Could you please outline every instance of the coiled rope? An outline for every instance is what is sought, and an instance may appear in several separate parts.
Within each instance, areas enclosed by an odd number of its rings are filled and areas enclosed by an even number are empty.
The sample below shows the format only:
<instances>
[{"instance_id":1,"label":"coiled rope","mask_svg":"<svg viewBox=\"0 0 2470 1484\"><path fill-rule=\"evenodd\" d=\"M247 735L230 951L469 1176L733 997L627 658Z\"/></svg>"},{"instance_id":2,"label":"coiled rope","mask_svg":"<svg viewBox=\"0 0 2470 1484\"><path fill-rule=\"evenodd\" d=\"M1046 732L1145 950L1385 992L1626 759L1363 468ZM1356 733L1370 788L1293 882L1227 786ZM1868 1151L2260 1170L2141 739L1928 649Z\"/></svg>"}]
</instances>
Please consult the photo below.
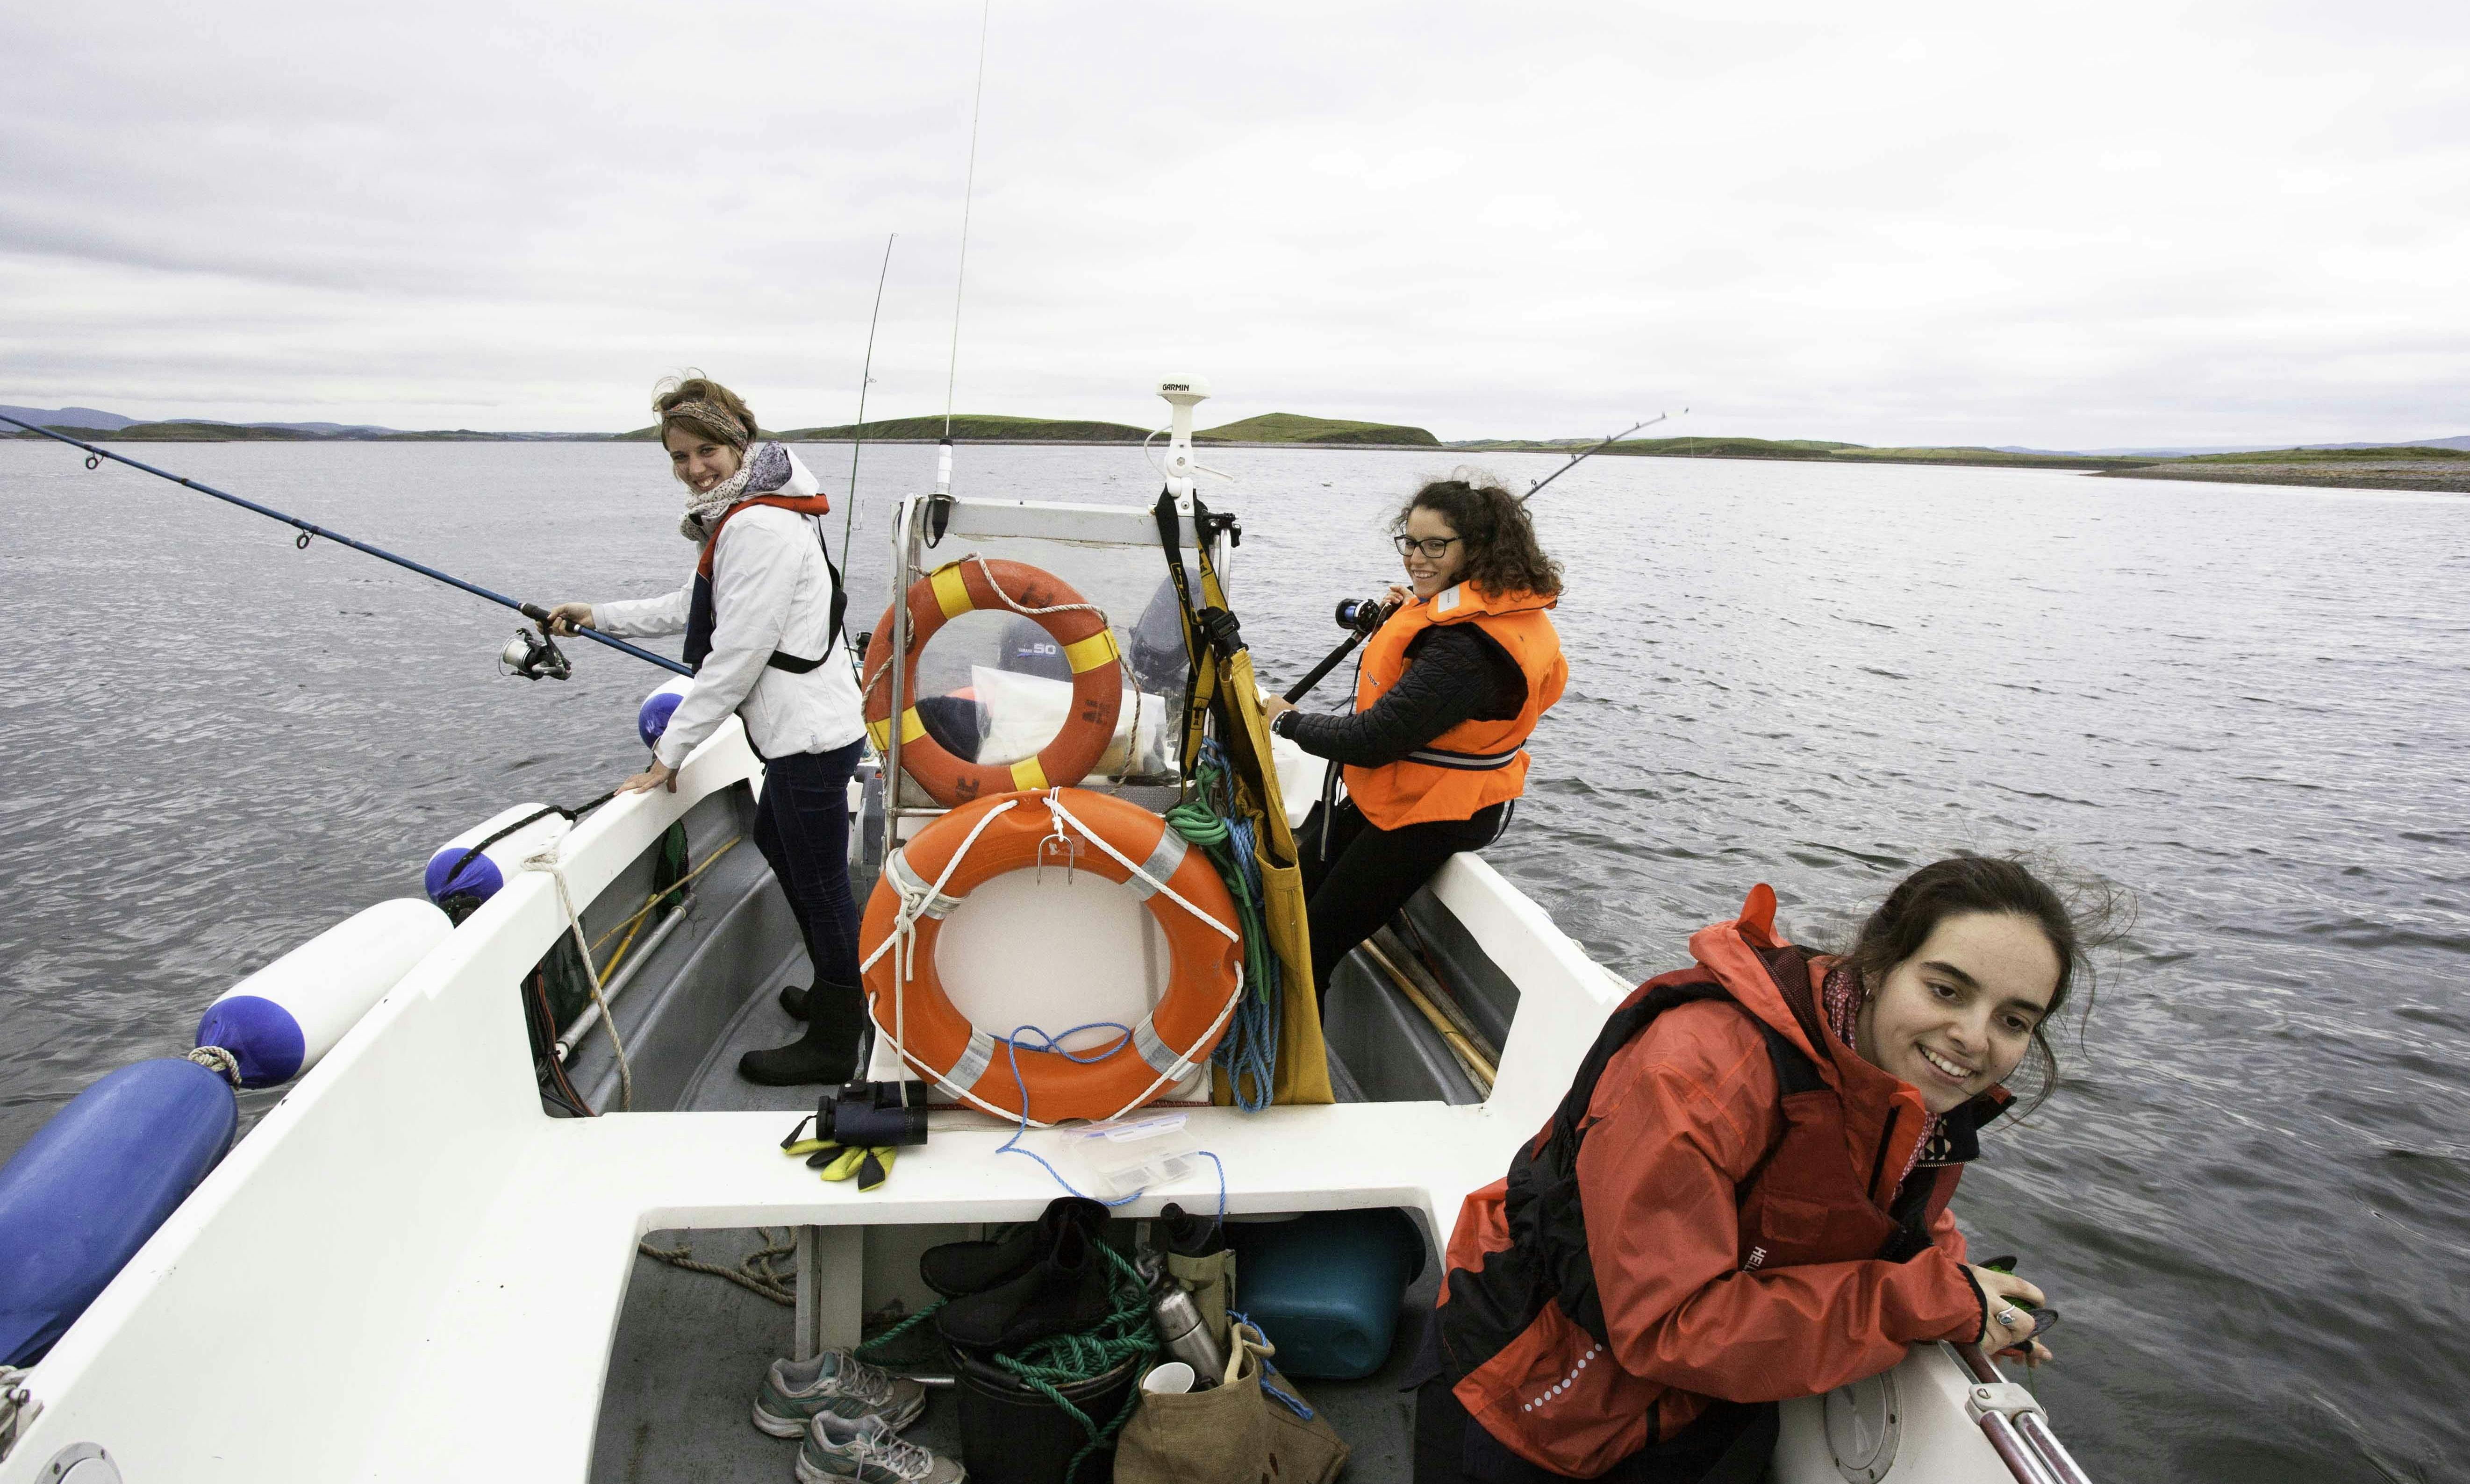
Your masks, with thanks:
<instances>
[{"instance_id":1,"label":"coiled rope","mask_svg":"<svg viewBox=\"0 0 2470 1484\"><path fill-rule=\"evenodd\" d=\"M1067 1465L1064 1484L1072 1484L1082 1464L1114 1439L1141 1400L1136 1377L1115 1415L1102 1426L1065 1396L1060 1388L1096 1380L1130 1363L1143 1371L1147 1359L1165 1352L1150 1307L1146 1283L1130 1263L1103 1241L1098 1247L1115 1270L1112 1309L1106 1317L1087 1330L1048 1337L1026 1346L1016 1355L995 1351L991 1359L1022 1384L1045 1397L1081 1426L1086 1440ZM889 1344L925 1322L948 1301L940 1300L857 1347L861 1354Z\"/></svg>"},{"instance_id":2,"label":"coiled rope","mask_svg":"<svg viewBox=\"0 0 2470 1484\"><path fill-rule=\"evenodd\" d=\"M734 1269L695 1258L689 1245L671 1249L658 1248L646 1241L639 1242L639 1253L673 1266L724 1279L787 1308L796 1303L795 1273L782 1265L795 1256L794 1235L773 1241L768 1228L756 1228L757 1236L767 1243L744 1258Z\"/></svg>"},{"instance_id":3,"label":"coiled rope","mask_svg":"<svg viewBox=\"0 0 2470 1484\"><path fill-rule=\"evenodd\" d=\"M1169 809L1164 818L1180 836L1200 848L1220 873L1237 906L1246 961L1247 991L1227 1032L1211 1056L1213 1064L1225 1075L1238 1106L1257 1112L1271 1102L1277 1049L1281 1031L1281 967L1269 939L1263 906L1265 894L1258 865L1254 827L1238 807L1231 763L1221 742L1209 738L1201 746L1193 796Z\"/></svg>"}]
</instances>

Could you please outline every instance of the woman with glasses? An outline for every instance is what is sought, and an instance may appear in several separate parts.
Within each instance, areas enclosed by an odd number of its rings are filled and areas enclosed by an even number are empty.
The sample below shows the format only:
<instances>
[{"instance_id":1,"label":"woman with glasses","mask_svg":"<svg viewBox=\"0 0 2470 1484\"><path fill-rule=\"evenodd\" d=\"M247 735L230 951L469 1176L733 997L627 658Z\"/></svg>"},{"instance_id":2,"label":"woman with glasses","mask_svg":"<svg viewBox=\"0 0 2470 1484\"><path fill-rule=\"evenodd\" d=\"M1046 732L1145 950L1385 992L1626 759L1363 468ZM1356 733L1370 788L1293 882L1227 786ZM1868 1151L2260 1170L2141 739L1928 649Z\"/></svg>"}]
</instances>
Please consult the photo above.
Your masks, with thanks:
<instances>
[{"instance_id":1,"label":"woman with glasses","mask_svg":"<svg viewBox=\"0 0 2470 1484\"><path fill-rule=\"evenodd\" d=\"M1300 840L1316 985L1324 989L1334 965L1388 920L1452 854L1488 845L1504 829L1527 771L1526 741L1542 713L1560 698L1568 672L1550 616L1561 589L1561 568L1541 550L1524 505L1486 476L1471 475L1425 484L1399 514L1392 527L1410 585L1389 590L1389 614L1364 647L1353 715L1309 715L1275 698L1266 705L1272 730L1314 754L1342 765L1348 797L1333 811L1316 810Z\"/></svg>"}]
</instances>

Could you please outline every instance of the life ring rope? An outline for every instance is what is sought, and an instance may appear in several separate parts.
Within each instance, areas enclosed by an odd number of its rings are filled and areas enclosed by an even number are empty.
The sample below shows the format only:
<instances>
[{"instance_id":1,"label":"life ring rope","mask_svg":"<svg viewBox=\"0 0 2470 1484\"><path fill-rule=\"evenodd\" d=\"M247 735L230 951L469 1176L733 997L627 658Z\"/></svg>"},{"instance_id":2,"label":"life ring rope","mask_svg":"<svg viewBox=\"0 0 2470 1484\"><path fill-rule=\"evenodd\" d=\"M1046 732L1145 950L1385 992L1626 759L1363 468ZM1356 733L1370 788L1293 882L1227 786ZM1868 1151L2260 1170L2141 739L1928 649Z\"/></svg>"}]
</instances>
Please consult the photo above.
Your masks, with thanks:
<instances>
[{"instance_id":1,"label":"life ring rope","mask_svg":"<svg viewBox=\"0 0 2470 1484\"><path fill-rule=\"evenodd\" d=\"M1024 803L1024 798L1005 799L982 815L931 884L907 864L904 848L894 850L883 874L900 900L891 931L860 965L863 974L889 953L895 953L896 981L903 991L913 980L915 925L922 917L943 918L963 900L945 895L944 890L992 821ZM1015 1078L1022 1035L1034 1032L1048 1044L1031 1050L1063 1050L1040 1027L1023 1026L1001 1037L974 1026L967 1047L950 1069L936 1070L906 1047L907 994L897 994L890 1038L900 1060L947 1094L996 1117L1038 1127L1052 1126L1021 1113L991 1105L969 1089L993 1064L998 1042L1013 1052ZM1148 1086L1108 1118L1129 1113L1200 1066L1193 1049L1212 1047L1245 996L1244 965L1238 955L1234 989L1204 1032L1185 1050L1169 1047L1155 1030L1153 1013L1129 1028L1114 1022L1094 1022L1068 1030L1115 1029L1122 1037L1093 1056L1063 1053L1074 1061L1092 1062L1130 1050L1157 1074ZM1230 941L1241 945L1241 931L1196 906L1165 881L1184 856L1184 839L1169 824L1148 862L1134 862L1070 812L1060 801L1059 788L1039 796L1060 837L1066 826L1130 872L1126 885L1165 897ZM869 995L870 1014L879 996Z\"/></svg>"}]
</instances>

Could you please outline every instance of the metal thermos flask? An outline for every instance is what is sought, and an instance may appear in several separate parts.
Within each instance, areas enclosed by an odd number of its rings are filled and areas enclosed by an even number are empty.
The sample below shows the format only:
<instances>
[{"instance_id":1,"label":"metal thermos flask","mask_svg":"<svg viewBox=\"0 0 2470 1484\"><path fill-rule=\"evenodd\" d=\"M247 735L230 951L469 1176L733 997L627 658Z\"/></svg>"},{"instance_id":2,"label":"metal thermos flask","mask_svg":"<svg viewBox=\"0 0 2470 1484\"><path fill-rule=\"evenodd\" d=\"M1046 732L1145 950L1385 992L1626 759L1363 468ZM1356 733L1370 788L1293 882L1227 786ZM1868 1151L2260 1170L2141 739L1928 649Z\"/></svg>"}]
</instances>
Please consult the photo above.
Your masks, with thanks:
<instances>
[{"instance_id":1,"label":"metal thermos flask","mask_svg":"<svg viewBox=\"0 0 2470 1484\"><path fill-rule=\"evenodd\" d=\"M1195 1390L1218 1384L1225 1374L1225 1359L1199 1307L1184 1289L1169 1281L1153 1295L1151 1307L1169 1354L1192 1367L1196 1374Z\"/></svg>"}]
</instances>

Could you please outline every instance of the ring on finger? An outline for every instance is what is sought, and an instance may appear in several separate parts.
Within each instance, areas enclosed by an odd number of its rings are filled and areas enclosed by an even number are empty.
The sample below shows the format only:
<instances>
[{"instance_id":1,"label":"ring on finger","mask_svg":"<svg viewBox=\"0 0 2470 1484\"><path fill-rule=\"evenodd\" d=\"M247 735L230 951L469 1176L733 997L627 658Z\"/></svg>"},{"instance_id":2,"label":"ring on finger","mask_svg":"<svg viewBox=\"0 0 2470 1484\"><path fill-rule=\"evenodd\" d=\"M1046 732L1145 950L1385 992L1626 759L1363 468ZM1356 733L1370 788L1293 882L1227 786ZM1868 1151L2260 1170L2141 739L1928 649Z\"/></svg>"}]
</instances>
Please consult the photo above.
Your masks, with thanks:
<instances>
[{"instance_id":1,"label":"ring on finger","mask_svg":"<svg viewBox=\"0 0 2470 1484\"><path fill-rule=\"evenodd\" d=\"M2016 1328L2023 1317L2021 1311L2010 1306L2001 1308L1994 1316L1996 1322L2005 1329L2013 1330Z\"/></svg>"}]
</instances>

